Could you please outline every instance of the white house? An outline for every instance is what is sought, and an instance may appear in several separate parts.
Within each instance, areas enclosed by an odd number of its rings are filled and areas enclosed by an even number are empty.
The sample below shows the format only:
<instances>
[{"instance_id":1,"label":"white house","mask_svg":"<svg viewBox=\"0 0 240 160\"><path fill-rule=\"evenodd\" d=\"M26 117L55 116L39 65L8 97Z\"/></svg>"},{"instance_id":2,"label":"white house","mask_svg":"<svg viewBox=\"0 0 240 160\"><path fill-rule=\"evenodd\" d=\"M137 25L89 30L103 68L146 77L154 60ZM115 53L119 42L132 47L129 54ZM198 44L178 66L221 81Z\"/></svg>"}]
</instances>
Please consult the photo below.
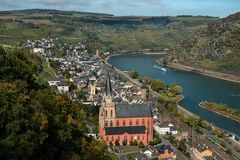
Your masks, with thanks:
<instances>
[{"instance_id":1,"label":"white house","mask_svg":"<svg viewBox=\"0 0 240 160\"><path fill-rule=\"evenodd\" d=\"M169 123L161 123L163 124L158 125L160 124L155 124L154 126L154 130L159 133L159 134L164 135L168 133L172 133L170 134L175 135L178 133L177 129L173 124Z\"/></svg>"},{"instance_id":2,"label":"white house","mask_svg":"<svg viewBox=\"0 0 240 160\"><path fill-rule=\"evenodd\" d=\"M57 83L64 81L64 78L62 77L55 77L57 78L53 78L49 80L48 79L48 84L51 86L57 86Z\"/></svg>"},{"instance_id":3,"label":"white house","mask_svg":"<svg viewBox=\"0 0 240 160\"><path fill-rule=\"evenodd\" d=\"M44 54L44 48L33 48L33 53L37 53Z\"/></svg>"},{"instance_id":4,"label":"white house","mask_svg":"<svg viewBox=\"0 0 240 160\"><path fill-rule=\"evenodd\" d=\"M59 92L64 93L69 92L69 86L67 82L58 82L57 84L57 88Z\"/></svg>"},{"instance_id":5,"label":"white house","mask_svg":"<svg viewBox=\"0 0 240 160\"><path fill-rule=\"evenodd\" d=\"M147 151L141 152L149 158L150 158L154 155L153 154L150 150L145 150Z\"/></svg>"}]
</instances>

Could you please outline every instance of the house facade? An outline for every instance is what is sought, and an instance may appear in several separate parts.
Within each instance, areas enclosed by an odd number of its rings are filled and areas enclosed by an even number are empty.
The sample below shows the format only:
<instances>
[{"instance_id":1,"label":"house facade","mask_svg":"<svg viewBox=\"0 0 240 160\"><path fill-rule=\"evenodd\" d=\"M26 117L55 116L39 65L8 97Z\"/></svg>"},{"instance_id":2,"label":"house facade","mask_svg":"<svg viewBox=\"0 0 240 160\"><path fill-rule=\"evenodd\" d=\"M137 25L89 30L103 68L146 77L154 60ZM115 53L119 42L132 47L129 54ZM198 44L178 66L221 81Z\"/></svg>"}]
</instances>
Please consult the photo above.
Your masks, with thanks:
<instances>
[{"instance_id":1,"label":"house facade","mask_svg":"<svg viewBox=\"0 0 240 160\"><path fill-rule=\"evenodd\" d=\"M117 139L120 144L128 144L132 141L136 140L138 143L142 141L145 145L146 144L153 139L153 118L150 105L144 104L136 104L132 105L126 104L115 104L113 101L113 95L110 78L108 75L105 86L105 91L101 107L99 113L99 133L101 137L105 140L105 142L109 144L110 142L114 143Z\"/></svg>"},{"instance_id":2,"label":"house facade","mask_svg":"<svg viewBox=\"0 0 240 160\"><path fill-rule=\"evenodd\" d=\"M168 133L172 133L170 134L174 135L178 134L178 130L177 129L173 124L169 123L163 123L161 124L157 125L159 124L154 125L154 127L155 131L159 133L161 135L166 135Z\"/></svg>"}]
</instances>

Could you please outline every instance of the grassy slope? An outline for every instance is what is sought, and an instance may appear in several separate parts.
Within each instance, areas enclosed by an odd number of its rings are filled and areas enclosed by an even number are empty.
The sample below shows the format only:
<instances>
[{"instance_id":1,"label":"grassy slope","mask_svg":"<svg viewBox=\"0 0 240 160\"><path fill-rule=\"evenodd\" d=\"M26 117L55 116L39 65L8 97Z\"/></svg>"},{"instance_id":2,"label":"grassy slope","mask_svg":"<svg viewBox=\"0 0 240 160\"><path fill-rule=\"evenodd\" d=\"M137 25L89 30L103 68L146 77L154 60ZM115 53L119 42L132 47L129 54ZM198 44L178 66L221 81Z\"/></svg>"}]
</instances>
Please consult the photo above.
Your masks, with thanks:
<instances>
[{"instance_id":1,"label":"grassy slope","mask_svg":"<svg viewBox=\"0 0 240 160\"><path fill-rule=\"evenodd\" d=\"M92 52L99 48L100 52L107 51L131 50L148 49L177 48L182 45L180 41L185 40L187 43L197 31L208 31L208 24L212 24L217 22L218 18L199 16L195 17L191 16L165 17L118 17L110 15L102 14L74 12L69 12L49 10L26 10L22 11L0 12L0 44L5 44L18 45L25 44L27 39L38 39L51 36L58 37L72 43L79 41L83 41L87 44ZM233 73L240 68L237 56L228 55L223 61L212 61L207 58L203 58L199 59L199 49L204 48L209 41L210 37L209 35L201 35L190 51L184 54L188 64L193 65L200 66L204 68L220 71L232 71L229 73ZM235 41L237 39L231 39Z\"/></svg>"},{"instance_id":2,"label":"grassy slope","mask_svg":"<svg viewBox=\"0 0 240 160\"><path fill-rule=\"evenodd\" d=\"M18 44L18 42L25 42L26 39L37 39L42 37L46 37L50 35L55 36L59 36L69 42L82 41L86 41L91 46L96 46L92 49L98 48L101 50L137 50L143 48L152 48L161 49L166 47L168 48L172 47L182 38L186 36L186 34L191 34L195 31L201 29L201 27L206 27L207 22L215 21L217 18L207 17L154 17L156 18L148 17L115 17L111 15L101 14L95 14L76 12L69 12L46 10L26 10L22 11L0 12L0 44ZM15 21L9 22L5 19L11 19ZM22 23L14 22L21 19Z\"/></svg>"}]
</instances>

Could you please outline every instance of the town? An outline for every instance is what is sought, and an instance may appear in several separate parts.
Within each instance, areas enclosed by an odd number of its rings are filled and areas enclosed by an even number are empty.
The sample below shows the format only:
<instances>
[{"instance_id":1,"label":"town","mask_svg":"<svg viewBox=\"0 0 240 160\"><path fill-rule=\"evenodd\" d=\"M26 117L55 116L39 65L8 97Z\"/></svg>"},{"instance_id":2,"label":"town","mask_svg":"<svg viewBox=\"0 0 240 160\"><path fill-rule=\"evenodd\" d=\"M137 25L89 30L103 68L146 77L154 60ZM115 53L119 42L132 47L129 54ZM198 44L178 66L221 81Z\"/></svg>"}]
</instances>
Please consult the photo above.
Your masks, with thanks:
<instances>
[{"instance_id":1,"label":"town","mask_svg":"<svg viewBox=\"0 0 240 160\"><path fill-rule=\"evenodd\" d=\"M108 52L102 53L98 50L94 53L89 52L86 45L80 42L75 44L68 44L56 38L43 38L39 40L27 40L26 48L30 49L32 54L35 54L42 58L56 73L51 79L47 79L47 84L55 89L56 94L63 94L67 96L72 100L80 103L87 107L91 106L99 109L98 121L95 126L88 125L88 135L100 141L104 140L108 147L109 152L116 154L120 160L134 159L138 160L153 159L195 159L199 160L222 159L234 159L237 154L230 152L226 152L225 147L219 146L216 142L220 142L226 146L231 139L230 137L225 140L216 136L210 137L213 135L207 130L201 127L197 132L194 128L195 124L189 126L184 119L172 114L171 110L162 107L161 102L158 98L159 94L151 86L144 82L140 82L132 77L130 73L121 71L109 64L105 58L110 56ZM184 97L179 92L176 97L176 104ZM184 109L178 109L177 113L184 117L186 113ZM232 138L232 143L240 143L233 138ZM166 91L169 98L174 97ZM171 90L170 87L165 90Z\"/></svg>"}]
</instances>

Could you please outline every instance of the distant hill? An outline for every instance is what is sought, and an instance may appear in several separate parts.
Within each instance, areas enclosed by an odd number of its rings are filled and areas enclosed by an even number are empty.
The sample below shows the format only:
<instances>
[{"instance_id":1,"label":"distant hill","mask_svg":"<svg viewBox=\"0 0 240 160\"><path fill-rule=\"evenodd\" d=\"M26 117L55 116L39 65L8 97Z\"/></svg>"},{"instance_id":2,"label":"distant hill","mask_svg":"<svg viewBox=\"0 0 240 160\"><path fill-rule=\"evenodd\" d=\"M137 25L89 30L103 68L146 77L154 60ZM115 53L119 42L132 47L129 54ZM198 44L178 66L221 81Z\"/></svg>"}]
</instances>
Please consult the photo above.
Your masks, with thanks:
<instances>
[{"instance_id":1,"label":"distant hill","mask_svg":"<svg viewBox=\"0 0 240 160\"><path fill-rule=\"evenodd\" d=\"M52 37L57 37L67 42L73 43L81 41L87 45L88 49L92 52L99 48L100 53L107 51L112 52L125 50L126 51L137 51L143 49L149 49L153 51L170 50L174 57L179 57L184 58L184 63L190 65L233 74L240 75L239 48L239 39L240 35L239 28L239 13L220 19L218 17L200 16L182 15L173 17L167 16L154 17L148 16L115 16L108 14L93 13L70 11L64 11L40 9L30 9L28 10L4 11L0 12L0 45L24 46L28 40Z\"/></svg>"},{"instance_id":2,"label":"distant hill","mask_svg":"<svg viewBox=\"0 0 240 160\"><path fill-rule=\"evenodd\" d=\"M185 55L186 63L198 65L207 68L223 72L233 73L239 75L240 75L240 60L239 62L240 56L240 13L236 13L225 18L221 19L214 23L208 25L208 27L202 30L197 31L194 35L183 40L180 46L182 47L177 48L175 52L181 55Z\"/></svg>"},{"instance_id":3,"label":"distant hill","mask_svg":"<svg viewBox=\"0 0 240 160\"><path fill-rule=\"evenodd\" d=\"M9 15L26 14L46 14L55 15L53 14L60 15L76 15L74 14L79 15L90 15L107 16L114 16L110 14L99 13L87 12L70 11L53 10L51 9L27 9L25 10L20 10L4 11L0 11L0 15Z\"/></svg>"},{"instance_id":4,"label":"distant hill","mask_svg":"<svg viewBox=\"0 0 240 160\"><path fill-rule=\"evenodd\" d=\"M115 16L107 14L89 13L69 11L63 11L39 9L33 9L29 10L5 11L0 12L0 44L23 45L27 39L38 39L44 37L59 37L65 41L72 42L82 41L89 45L90 51L94 51L97 47L101 52L106 51L115 52L113 51L127 50L132 51L142 49L152 49L159 50L172 47L183 38L194 33L202 28L206 28L209 23L215 22L219 18L213 17L195 16L161 17L137 16Z\"/></svg>"}]
</instances>

